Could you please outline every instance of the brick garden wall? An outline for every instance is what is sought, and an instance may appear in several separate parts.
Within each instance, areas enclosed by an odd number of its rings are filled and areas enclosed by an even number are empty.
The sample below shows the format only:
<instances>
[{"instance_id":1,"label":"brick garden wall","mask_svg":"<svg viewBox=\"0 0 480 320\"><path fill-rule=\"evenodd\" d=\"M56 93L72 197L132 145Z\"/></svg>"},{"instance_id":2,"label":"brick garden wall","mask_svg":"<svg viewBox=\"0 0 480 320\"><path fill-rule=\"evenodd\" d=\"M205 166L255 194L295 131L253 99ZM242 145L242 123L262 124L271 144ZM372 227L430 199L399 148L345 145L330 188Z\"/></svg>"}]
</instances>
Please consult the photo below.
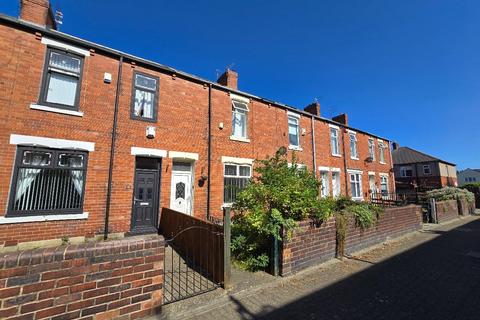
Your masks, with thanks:
<instances>
[{"instance_id":1,"label":"brick garden wall","mask_svg":"<svg viewBox=\"0 0 480 320\"><path fill-rule=\"evenodd\" d=\"M458 207L457 200L447 200L445 201L440 201L435 203L438 222L439 223L440 223L460 217L459 216L459 211Z\"/></svg>"},{"instance_id":2,"label":"brick garden wall","mask_svg":"<svg viewBox=\"0 0 480 320\"><path fill-rule=\"evenodd\" d=\"M0 318L19 319L92 319L132 319L151 314L159 310L162 302L164 244L162 236L152 236L147 238L132 238L113 241L64 246L56 248L38 249L6 254L0 258Z\"/></svg>"},{"instance_id":3,"label":"brick garden wall","mask_svg":"<svg viewBox=\"0 0 480 320\"><path fill-rule=\"evenodd\" d=\"M345 252L348 254L385 241L389 238L394 238L413 231L420 230L422 222L421 206L409 205L409 206L394 208L386 208L375 226L374 226L365 230L355 226L355 221L349 221L347 227L345 245Z\"/></svg>"},{"instance_id":4,"label":"brick garden wall","mask_svg":"<svg viewBox=\"0 0 480 320\"><path fill-rule=\"evenodd\" d=\"M281 275L284 276L308 267L328 260L335 257L336 245L336 236L335 219L332 219L320 225L315 224L312 220L301 221L298 228L293 234L290 240L283 242L282 246L281 261Z\"/></svg>"},{"instance_id":5,"label":"brick garden wall","mask_svg":"<svg viewBox=\"0 0 480 320\"><path fill-rule=\"evenodd\" d=\"M335 256L336 248L336 236L335 219L331 219L319 226L315 224L310 220L300 222L299 227L293 234L291 238L283 243L281 257L281 275L285 276L330 259ZM386 208L384 212L376 225L366 230L362 230L355 226L354 220L349 222L347 228L345 244L345 253L351 253L360 250L384 241L389 238L393 238L421 229L422 221L421 206L409 205L409 206L394 208Z\"/></svg>"},{"instance_id":6,"label":"brick garden wall","mask_svg":"<svg viewBox=\"0 0 480 320\"><path fill-rule=\"evenodd\" d=\"M458 211L460 215L466 215L473 214L475 209L475 202L470 202L463 198L457 200Z\"/></svg>"}]
</instances>

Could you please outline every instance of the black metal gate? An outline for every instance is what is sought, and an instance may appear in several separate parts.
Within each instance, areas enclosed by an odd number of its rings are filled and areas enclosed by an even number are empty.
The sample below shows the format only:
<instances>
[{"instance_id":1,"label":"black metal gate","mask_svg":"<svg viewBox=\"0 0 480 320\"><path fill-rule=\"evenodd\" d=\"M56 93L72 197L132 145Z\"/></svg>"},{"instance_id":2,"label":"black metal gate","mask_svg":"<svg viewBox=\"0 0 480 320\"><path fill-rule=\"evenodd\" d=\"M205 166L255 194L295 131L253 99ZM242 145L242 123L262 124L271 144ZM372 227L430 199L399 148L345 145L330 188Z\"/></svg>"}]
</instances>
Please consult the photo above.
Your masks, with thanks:
<instances>
[{"instance_id":1,"label":"black metal gate","mask_svg":"<svg viewBox=\"0 0 480 320\"><path fill-rule=\"evenodd\" d=\"M160 227L165 238L164 283L164 304L170 303L184 299L213 290L224 284L224 236L223 227L191 216L164 208L162 210Z\"/></svg>"}]
</instances>

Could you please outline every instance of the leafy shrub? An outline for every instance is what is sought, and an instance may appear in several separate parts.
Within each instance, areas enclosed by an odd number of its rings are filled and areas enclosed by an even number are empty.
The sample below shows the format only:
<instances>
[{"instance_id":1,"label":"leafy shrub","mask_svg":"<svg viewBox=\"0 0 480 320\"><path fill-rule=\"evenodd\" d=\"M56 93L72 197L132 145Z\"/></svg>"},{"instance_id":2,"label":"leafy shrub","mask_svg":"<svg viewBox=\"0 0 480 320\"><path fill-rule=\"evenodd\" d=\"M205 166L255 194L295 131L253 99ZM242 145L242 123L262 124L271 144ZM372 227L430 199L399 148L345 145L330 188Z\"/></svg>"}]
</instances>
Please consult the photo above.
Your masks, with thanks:
<instances>
[{"instance_id":1,"label":"leafy shrub","mask_svg":"<svg viewBox=\"0 0 480 320\"><path fill-rule=\"evenodd\" d=\"M428 191L427 194L427 198L432 199L432 198L436 200L436 201L455 200L458 198L462 198L467 200L467 201L471 202L475 200L474 194L471 192L465 189L453 187L443 187L445 188Z\"/></svg>"},{"instance_id":2,"label":"leafy shrub","mask_svg":"<svg viewBox=\"0 0 480 320\"><path fill-rule=\"evenodd\" d=\"M340 197L336 202L334 210L340 214L347 216L351 215L355 220L357 226L363 229L367 229L375 224L383 210L381 207L375 206L370 203L366 202L362 202L354 201L347 197Z\"/></svg>"},{"instance_id":3,"label":"leafy shrub","mask_svg":"<svg viewBox=\"0 0 480 320\"><path fill-rule=\"evenodd\" d=\"M323 221L333 215L333 207L332 200L318 200L318 192L320 183L311 171L298 168L295 153L292 158L292 165L289 167L286 155L278 151L275 156L257 162L255 169L256 174L249 184L238 194L234 207L235 215L232 221L232 255L239 264L249 270L264 269L268 265L268 261L271 239L275 238L281 241L283 237L282 230L290 234L297 225L297 221L303 220L309 217Z\"/></svg>"}]
</instances>

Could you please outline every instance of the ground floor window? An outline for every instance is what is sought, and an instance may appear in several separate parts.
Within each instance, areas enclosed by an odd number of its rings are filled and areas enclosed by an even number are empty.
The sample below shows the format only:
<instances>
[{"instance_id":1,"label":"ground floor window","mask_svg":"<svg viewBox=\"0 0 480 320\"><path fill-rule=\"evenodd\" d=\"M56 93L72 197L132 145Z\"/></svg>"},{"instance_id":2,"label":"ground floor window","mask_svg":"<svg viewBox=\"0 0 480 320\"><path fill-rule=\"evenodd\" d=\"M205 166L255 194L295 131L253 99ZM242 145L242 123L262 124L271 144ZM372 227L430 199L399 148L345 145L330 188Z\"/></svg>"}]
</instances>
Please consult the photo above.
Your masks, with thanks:
<instances>
[{"instance_id":1,"label":"ground floor window","mask_svg":"<svg viewBox=\"0 0 480 320\"><path fill-rule=\"evenodd\" d=\"M388 195L389 191L388 190L388 177L383 175L380 177L381 181L381 192L382 196L384 196Z\"/></svg>"},{"instance_id":2,"label":"ground floor window","mask_svg":"<svg viewBox=\"0 0 480 320\"><path fill-rule=\"evenodd\" d=\"M224 204L231 204L235 202L238 193L247 185L250 180L251 176L251 165L242 165L225 163L224 168Z\"/></svg>"},{"instance_id":3,"label":"ground floor window","mask_svg":"<svg viewBox=\"0 0 480 320\"><path fill-rule=\"evenodd\" d=\"M17 153L12 186L9 210L9 215L57 214L62 213L82 213L87 159L88 154L84 152L68 150L58 150L30 147L19 147Z\"/></svg>"},{"instance_id":4,"label":"ground floor window","mask_svg":"<svg viewBox=\"0 0 480 320\"><path fill-rule=\"evenodd\" d=\"M352 199L362 199L362 184L361 186L362 175L358 173L350 173L349 176L350 174L351 193Z\"/></svg>"}]
</instances>

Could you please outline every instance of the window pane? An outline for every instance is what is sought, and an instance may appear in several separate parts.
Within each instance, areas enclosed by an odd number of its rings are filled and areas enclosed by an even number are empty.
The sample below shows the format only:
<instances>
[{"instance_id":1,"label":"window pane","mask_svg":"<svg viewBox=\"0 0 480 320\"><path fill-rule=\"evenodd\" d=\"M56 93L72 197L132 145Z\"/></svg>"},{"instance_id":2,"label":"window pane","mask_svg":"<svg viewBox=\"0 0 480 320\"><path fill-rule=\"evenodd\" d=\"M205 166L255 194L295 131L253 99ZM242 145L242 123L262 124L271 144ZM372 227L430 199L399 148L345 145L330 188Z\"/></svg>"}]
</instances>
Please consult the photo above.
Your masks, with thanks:
<instances>
[{"instance_id":1,"label":"window pane","mask_svg":"<svg viewBox=\"0 0 480 320\"><path fill-rule=\"evenodd\" d=\"M51 153L47 152L39 151L25 151L24 150L22 163L25 165L42 166L49 166L51 161Z\"/></svg>"},{"instance_id":2,"label":"window pane","mask_svg":"<svg viewBox=\"0 0 480 320\"><path fill-rule=\"evenodd\" d=\"M250 177L250 167L248 166L241 166L239 167L240 171L239 175L242 176Z\"/></svg>"},{"instance_id":3,"label":"window pane","mask_svg":"<svg viewBox=\"0 0 480 320\"><path fill-rule=\"evenodd\" d=\"M79 154L69 154L64 153L64 154L59 154L58 165L64 167L68 167L79 168L84 166L84 156Z\"/></svg>"},{"instance_id":4,"label":"window pane","mask_svg":"<svg viewBox=\"0 0 480 320\"><path fill-rule=\"evenodd\" d=\"M191 163L181 162L174 162L172 167L172 171L176 171L189 172L191 171Z\"/></svg>"},{"instance_id":5,"label":"window pane","mask_svg":"<svg viewBox=\"0 0 480 320\"><path fill-rule=\"evenodd\" d=\"M138 117L151 118L149 119L153 118L153 108L155 95L153 94L155 93L144 91L136 88L135 93L134 115Z\"/></svg>"},{"instance_id":6,"label":"window pane","mask_svg":"<svg viewBox=\"0 0 480 320\"><path fill-rule=\"evenodd\" d=\"M238 110L235 111L241 111L245 112L248 111L247 105L245 103L237 101L232 101L234 108Z\"/></svg>"},{"instance_id":7,"label":"window pane","mask_svg":"<svg viewBox=\"0 0 480 320\"><path fill-rule=\"evenodd\" d=\"M81 60L65 54L61 54L56 52L51 52L50 59L50 66L58 68L67 71L76 73L80 73L81 64Z\"/></svg>"},{"instance_id":8,"label":"window pane","mask_svg":"<svg viewBox=\"0 0 480 320\"><path fill-rule=\"evenodd\" d=\"M225 175L236 176L237 174L237 166L235 165L225 165Z\"/></svg>"},{"instance_id":9,"label":"window pane","mask_svg":"<svg viewBox=\"0 0 480 320\"><path fill-rule=\"evenodd\" d=\"M52 211L66 209L80 209L82 205L83 187L85 175L84 171L78 170L52 169L48 168L44 169L40 169L20 168L18 171L16 187L13 206L14 211L30 212L41 211Z\"/></svg>"},{"instance_id":10,"label":"window pane","mask_svg":"<svg viewBox=\"0 0 480 320\"><path fill-rule=\"evenodd\" d=\"M231 203L235 202L237 195L248 183L249 179L247 178L241 178L225 177L224 180L224 203Z\"/></svg>"},{"instance_id":11,"label":"window pane","mask_svg":"<svg viewBox=\"0 0 480 320\"><path fill-rule=\"evenodd\" d=\"M156 91L157 80L153 78L144 76L145 75L136 74L135 81L135 86L141 87L147 89Z\"/></svg>"},{"instance_id":12,"label":"window pane","mask_svg":"<svg viewBox=\"0 0 480 320\"><path fill-rule=\"evenodd\" d=\"M294 118L289 118L289 141L290 145L297 146L299 145L298 126L298 120Z\"/></svg>"},{"instance_id":13,"label":"window pane","mask_svg":"<svg viewBox=\"0 0 480 320\"><path fill-rule=\"evenodd\" d=\"M60 104L64 105L73 106L75 105L75 101L78 82L78 78L74 77L53 72L51 72L47 89L47 94L46 101L52 103Z\"/></svg>"},{"instance_id":14,"label":"window pane","mask_svg":"<svg viewBox=\"0 0 480 320\"><path fill-rule=\"evenodd\" d=\"M233 130L232 135L236 137L245 138L246 138L246 116L245 114L234 111L233 113L233 117L232 122Z\"/></svg>"}]
</instances>

